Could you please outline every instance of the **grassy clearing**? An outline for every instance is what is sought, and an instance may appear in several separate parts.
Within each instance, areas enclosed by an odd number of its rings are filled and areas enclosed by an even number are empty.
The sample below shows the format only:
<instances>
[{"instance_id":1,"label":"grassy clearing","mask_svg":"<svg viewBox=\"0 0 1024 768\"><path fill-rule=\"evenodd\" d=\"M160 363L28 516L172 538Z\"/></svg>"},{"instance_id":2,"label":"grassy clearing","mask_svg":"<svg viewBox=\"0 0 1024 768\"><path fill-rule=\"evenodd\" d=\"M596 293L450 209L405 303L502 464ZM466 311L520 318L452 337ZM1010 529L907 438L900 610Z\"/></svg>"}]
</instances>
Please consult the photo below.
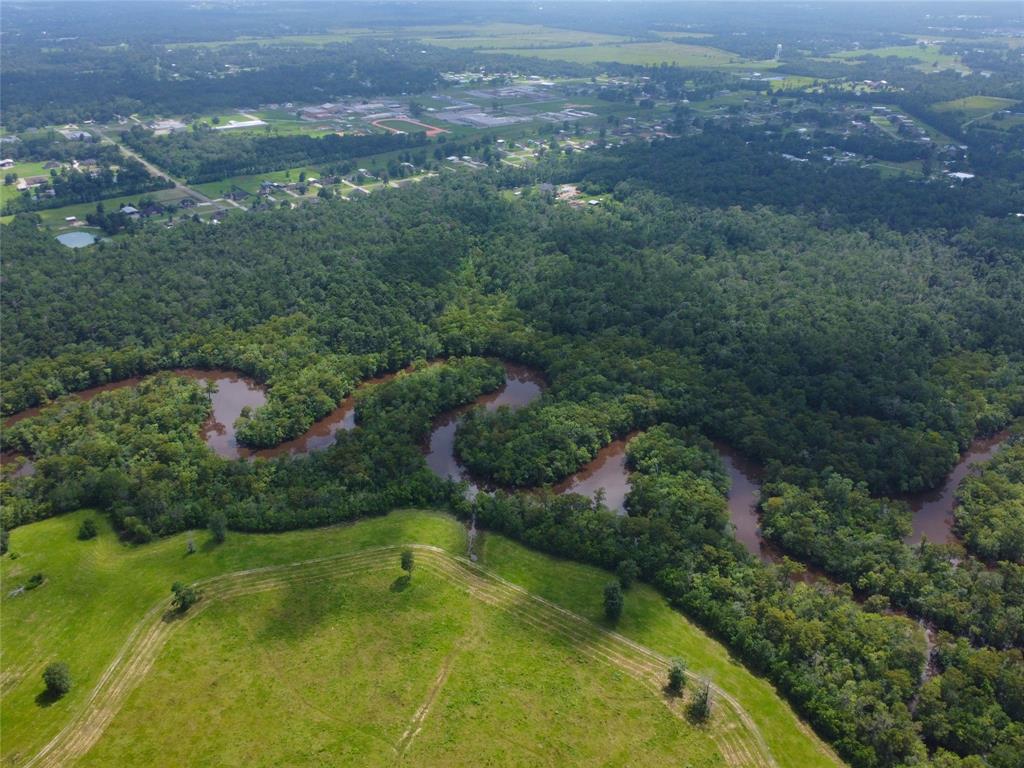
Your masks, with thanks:
<instances>
[{"instance_id":1,"label":"grassy clearing","mask_svg":"<svg viewBox=\"0 0 1024 768\"><path fill-rule=\"evenodd\" d=\"M70 216L74 216L83 221L88 214L95 212L98 200L91 202L74 204L57 208L45 209L34 211L41 219L43 224L51 228L63 229L67 227L65 219ZM173 203L188 196L184 191L176 188L105 198L102 202L108 211L115 209L126 203L134 204L140 199L146 197L161 203ZM8 219L13 217L4 217Z\"/></svg>"},{"instance_id":2,"label":"grassy clearing","mask_svg":"<svg viewBox=\"0 0 1024 768\"><path fill-rule=\"evenodd\" d=\"M428 27L412 29L406 31L423 42L432 45L457 48L486 49L513 47L560 46L569 47L625 42L628 38L622 36L533 25L496 23L482 26L459 26L432 28Z\"/></svg>"},{"instance_id":3,"label":"grassy clearing","mask_svg":"<svg viewBox=\"0 0 1024 768\"><path fill-rule=\"evenodd\" d=\"M962 64L957 56L941 53L940 45L906 45L880 48L845 51L838 52L831 54L830 58L845 60L861 59L867 56L876 56L882 58L894 57L919 60L915 68L925 71L936 69L953 69L964 72L970 72L969 68Z\"/></svg>"},{"instance_id":4,"label":"grassy clearing","mask_svg":"<svg viewBox=\"0 0 1024 768\"><path fill-rule=\"evenodd\" d=\"M775 91L791 89L802 89L811 86L817 79L808 76L790 75L785 75L782 79L770 81L770 87L773 92Z\"/></svg>"},{"instance_id":5,"label":"grassy clearing","mask_svg":"<svg viewBox=\"0 0 1024 768\"><path fill-rule=\"evenodd\" d=\"M240 44L275 45L324 45L350 42L360 37L373 37L385 39L400 38L416 39L428 44L457 48L495 48L509 46L558 45L588 45L622 41L628 38L615 35L534 25L510 23L494 23L478 25L429 25L389 29L338 28L322 34L286 35L267 37L241 37L231 40L175 44L171 46L217 47Z\"/></svg>"},{"instance_id":6,"label":"grassy clearing","mask_svg":"<svg viewBox=\"0 0 1024 768\"><path fill-rule=\"evenodd\" d=\"M978 95L932 104L933 109L940 112L960 112L969 118L973 118L1011 107L1018 102L1012 99Z\"/></svg>"},{"instance_id":7,"label":"grassy clearing","mask_svg":"<svg viewBox=\"0 0 1024 768\"><path fill-rule=\"evenodd\" d=\"M623 615L616 629L625 636L668 656L680 656L691 670L705 676L740 699L744 708L755 721L780 764L804 767L840 765L838 758L810 733L788 705L781 700L770 683L755 676L733 660L726 649L679 613L671 609L660 594L646 585L638 584L627 590ZM487 534L484 540L482 564L533 593L566 607L594 621L602 622L603 610L601 589L611 576L596 568L550 557L527 549L501 536Z\"/></svg>"},{"instance_id":8,"label":"grassy clearing","mask_svg":"<svg viewBox=\"0 0 1024 768\"><path fill-rule=\"evenodd\" d=\"M96 211L97 202L90 202L71 205L57 208L35 211L40 217L43 224L53 229L67 229L65 219L70 216L74 216L83 222L87 215ZM117 208L122 204L131 201L127 198L112 198L104 201L104 205L108 211Z\"/></svg>"},{"instance_id":9,"label":"grassy clearing","mask_svg":"<svg viewBox=\"0 0 1024 768\"><path fill-rule=\"evenodd\" d=\"M2 175L13 173L22 178L32 176L49 176L50 172L44 168L45 162L16 162L12 168L6 169L2 169Z\"/></svg>"},{"instance_id":10,"label":"grassy clearing","mask_svg":"<svg viewBox=\"0 0 1024 768\"><path fill-rule=\"evenodd\" d=\"M321 175L319 170L311 166L307 166L259 174L238 176L201 184L190 185L191 188L211 198L219 198L228 195L234 186L241 188L253 195L258 191L262 181L269 181L283 183L298 182L300 173L305 172L308 178L317 178Z\"/></svg>"},{"instance_id":11,"label":"grassy clearing","mask_svg":"<svg viewBox=\"0 0 1024 768\"><path fill-rule=\"evenodd\" d=\"M709 732L678 722L660 700L610 665L597 664L569 639L544 633L515 613L502 611L467 593L443 571L435 571L423 552L411 581L403 579L396 550L372 557L367 571L236 598L214 606L173 636L142 686L136 690L83 765L257 765L306 764L383 765L403 758L415 765L534 764L539 753L550 763L588 765L611 758L613 762L657 766L691 760L700 765L721 765ZM206 723L201 740L180 738L196 722ZM593 723L628 722L628 727L593 730ZM260 733L258 745L236 739L238 733Z\"/></svg>"},{"instance_id":12,"label":"grassy clearing","mask_svg":"<svg viewBox=\"0 0 1024 768\"><path fill-rule=\"evenodd\" d=\"M73 215L83 222L88 214L95 212L98 202L88 202L50 209L39 210L34 212L39 215L44 225L54 230L62 230L75 228L66 226L65 218ZM129 203L133 204L143 197L150 197L158 202L167 203L174 202L187 196L183 191L176 189L169 189L127 196L122 196L104 199L103 204L108 211L118 209L120 205Z\"/></svg>"},{"instance_id":13,"label":"grassy clearing","mask_svg":"<svg viewBox=\"0 0 1024 768\"><path fill-rule=\"evenodd\" d=\"M215 603L171 636L151 671L88 759L86 764L291 764L341 759L346 764L391 764L410 720L444 672L423 731L405 748L412 764L537 764L531 749L552 757L549 764L611 763L721 765L714 745L673 716L652 694L613 669L581 661L582 645L541 635L515 617L473 600L425 567L416 571L412 589L389 591L400 571L389 563L385 571L300 585ZM221 547L207 546L205 533L179 535L139 548L122 546L102 520L100 537L83 543L74 538L86 511L15 529L11 534L12 553L0 563L5 595L39 571L47 581L33 592L5 598L1 620L3 661L1 719L8 759L21 763L54 735L82 705L119 647L149 608L167 596L170 583L395 544L423 543L461 554L465 547L464 528L448 516L419 512L400 512L348 526L275 535L232 534ZM726 651L678 615L652 590L636 586L628 593L621 632L664 653L679 654L738 699L757 723L781 766L834 765L771 688L730 660ZM532 553L500 537L488 535L484 552L485 567L571 610L599 619L601 590L609 574ZM76 686L66 698L44 707L38 703L42 667L56 658L70 661ZM261 733L258 753L237 738L239 733ZM188 556L185 543L193 536L200 551Z\"/></svg>"},{"instance_id":14,"label":"grassy clearing","mask_svg":"<svg viewBox=\"0 0 1024 768\"><path fill-rule=\"evenodd\" d=\"M229 112L225 113L220 113L205 115L199 121L213 127L225 126L234 121L235 123L248 121L252 119L249 115L238 112ZM215 117L218 122L214 122Z\"/></svg>"},{"instance_id":15,"label":"grassy clearing","mask_svg":"<svg viewBox=\"0 0 1024 768\"><path fill-rule=\"evenodd\" d=\"M43 168L44 162L24 162L20 163L15 163L13 167L4 169L0 169L0 178L9 174L16 174L19 179L34 176L50 176L50 171ZM8 185L4 184L0 184L0 207L6 205L8 201L16 198L21 195L15 184Z\"/></svg>"},{"instance_id":16,"label":"grassy clearing","mask_svg":"<svg viewBox=\"0 0 1024 768\"><path fill-rule=\"evenodd\" d=\"M1016 127L1024 124L1024 115L1012 115L998 120L992 119L980 120L977 124L989 129L996 130L1008 131Z\"/></svg>"},{"instance_id":17,"label":"grassy clearing","mask_svg":"<svg viewBox=\"0 0 1024 768\"><path fill-rule=\"evenodd\" d=\"M400 119L385 119L376 121L375 122L378 127L385 127L406 133L421 133L441 126L434 126L429 129L423 126Z\"/></svg>"},{"instance_id":18,"label":"grassy clearing","mask_svg":"<svg viewBox=\"0 0 1024 768\"><path fill-rule=\"evenodd\" d=\"M75 538L79 525L88 514L83 511L11 531L11 551L20 554L17 560L5 556L0 567L4 586L2 629L3 670L0 715L6 756L20 762L53 736L82 703L133 627L155 602L165 597L173 580L192 581L222 573L327 555L346 548L350 550L398 542L425 542L457 551L465 546L463 529L448 518L424 514L396 514L355 526L263 536L233 534L223 547L205 548L206 534L182 534L140 548L124 547L100 518L101 536L82 543ZM76 686L66 698L44 708L35 701L42 688L40 675L47 662L65 658L71 665ZM36 572L46 573L46 584L14 599L5 596ZM186 555L186 540L194 535L201 550L193 555Z\"/></svg>"},{"instance_id":19,"label":"grassy clearing","mask_svg":"<svg viewBox=\"0 0 1024 768\"><path fill-rule=\"evenodd\" d=\"M243 36L229 40L169 44L168 48L183 47L199 47L212 48L233 45L249 44L266 45L286 45L290 44L321 45L350 42L361 34L371 34L371 29L341 29L322 34L298 35L285 35L269 37L259 37Z\"/></svg>"},{"instance_id":20,"label":"grassy clearing","mask_svg":"<svg viewBox=\"0 0 1024 768\"><path fill-rule=\"evenodd\" d=\"M594 45L585 47L534 49L528 48L504 48L495 50L500 53L589 64L604 62L617 62L625 64L650 65L666 62L682 66L720 68L750 67L759 68L770 68L777 66L777 62L748 62L736 54L707 46L689 45L663 41L657 42Z\"/></svg>"}]
</instances>

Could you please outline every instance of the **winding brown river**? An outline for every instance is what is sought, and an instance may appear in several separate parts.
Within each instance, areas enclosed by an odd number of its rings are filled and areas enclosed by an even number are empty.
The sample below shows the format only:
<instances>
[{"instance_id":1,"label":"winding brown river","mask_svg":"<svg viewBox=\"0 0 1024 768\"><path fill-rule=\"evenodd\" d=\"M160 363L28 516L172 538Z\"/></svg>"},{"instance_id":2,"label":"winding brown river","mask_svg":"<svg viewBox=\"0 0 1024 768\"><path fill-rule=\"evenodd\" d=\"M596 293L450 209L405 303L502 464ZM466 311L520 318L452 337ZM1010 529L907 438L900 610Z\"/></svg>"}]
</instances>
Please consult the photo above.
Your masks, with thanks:
<instances>
[{"instance_id":1,"label":"winding brown river","mask_svg":"<svg viewBox=\"0 0 1024 768\"><path fill-rule=\"evenodd\" d=\"M953 530L954 518L953 511L956 505L956 490L974 466L990 460L1010 436L1009 430L987 437L975 439L939 488L902 497L910 506L912 511L912 532L906 540L908 544L918 544L925 536L932 543L946 543L954 537Z\"/></svg>"},{"instance_id":2,"label":"winding brown river","mask_svg":"<svg viewBox=\"0 0 1024 768\"><path fill-rule=\"evenodd\" d=\"M714 445L725 467L730 483L728 495L728 507L730 519L734 526L736 539L752 554L765 561L776 561L777 559L770 549L766 547L760 529L759 505L762 473L759 465L745 458L725 443L716 440Z\"/></svg>"},{"instance_id":3,"label":"winding brown river","mask_svg":"<svg viewBox=\"0 0 1024 768\"><path fill-rule=\"evenodd\" d=\"M218 370L178 369L173 373L204 383L213 381L217 389L211 400L211 415L201 428L201 436L210 448L224 458L232 459L253 454L250 450L238 445L235 436L234 424L244 407L256 408L266 402L265 392L262 386L235 371ZM79 391L73 396L87 402L101 393L138 385L142 378L135 377ZM9 426L25 418L37 415L41 411L39 406L18 413L5 420L4 427ZM30 475L35 470L32 460L26 460L15 472L14 476ZM0 463L7 464L16 460L16 454L8 452L0 455Z\"/></svg>"},{"instance_id":4,"label":"winding brown river","mask_svg":"<svg viewBox=\"0 0 1024 768\"><path fill-rule=\"evenodd\" d=\"M603 503L610 509L620 514L625 514L625 500L631 489L631 485L626 460L626 446L635 433L624 438L615 440L597 452L597 456L577 472L552 488L557 493L573 493L583 495L593 499L599 490L603 491Z\"/></svg>"},{"instance_id":5,"label":"winding brown river","mask_svg":"<svg viewBox=\"0 0 1024 768\"><path fill-rule=\"evenodd\" d=\"M301 436L269 449L253 450L237 444L234 426L244 407L257 408L267 401L264 387L235 371L180 369L173 372L203 383L214 382L217 391L212 395L211 414L200 433L210 448L225 459L303 455L327 448L334 443L339 432L355 428L355 398L350 396ZM471 495L479 490L454 454L455 433L461 416L471 408L481 406L492 411L504 405L514 409L530 404L543 393L544 379L536 370L505 362L506 382L501 388L438 418L424 450L427 466L440 477L469 482ZM991 458L1010 435L1007 431L973 441L939 489L903 497L913 511L913 531L906 542L916 545L924 536L936 543L951 539L956 489L974 466ZM761 537L758 510L762 469L720 441L715 444L730 480L727 506L737 539L754 555L767 562L778 562L780 554ZM575 493L592 497L602 488L605 506L624 515L625 500L631 488L624 451L630 435L604 446L592 461L554 487L556 493ZM132 378L83 390L74 396L87 401L104 392L135 385L142 379ZM40 408L31 408L5 419L5 427L39 413ZM359 387L383 383L398 375L393 373L364 381ZM32 461L25 461L14 474L27 475L33 471ZM4 465L16 460L14 453L0 454L0 460Z\"/></svg>"},{"instance_id":6,"label":"winding brown river","mask_svg":"<svg viewBox=\"0 0 1024 768\"><path fill-rule=\"evenodd\" d=\"M454 450L455 435L459 420L471 408L482 406L490 412L502 406L514 409L520 408L534 401L543 393L544 381L540 374L524 366L505 362L506 382L497 390L477 398L474 402L452 410L436 419L425 450L426 464L438 476L442 478L469 482L470 494L474 495L480 490L467 471L456 458Z\"/></svg>"}]
</instances>

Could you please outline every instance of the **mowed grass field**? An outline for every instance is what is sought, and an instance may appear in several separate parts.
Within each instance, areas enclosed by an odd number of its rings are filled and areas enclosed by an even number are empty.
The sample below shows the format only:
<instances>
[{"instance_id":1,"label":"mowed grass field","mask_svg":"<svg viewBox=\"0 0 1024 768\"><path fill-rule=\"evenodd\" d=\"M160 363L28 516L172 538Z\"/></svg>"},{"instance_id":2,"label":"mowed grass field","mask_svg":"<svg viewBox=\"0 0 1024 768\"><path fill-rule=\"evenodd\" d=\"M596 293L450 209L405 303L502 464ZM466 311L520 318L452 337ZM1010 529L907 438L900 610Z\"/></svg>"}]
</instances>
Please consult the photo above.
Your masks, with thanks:
<instances>
[{"instance_id":1,"label":"mowed grass field","mask_svg":"<svg viewBox=\"0 0 1024 768\"><path fill-rule=\"evenodd\" d=\"M628 37L538 25L507 23L495 23L482 25L452 25L397 28L385 30L337 29L327 34L284 36L258 39L250 38L201 44L208 47L238 43L323 45L348 41L364 36L413 39L428 45L469 49L588 64L613 61L628 64L646 65L674 62L682 66L695 66L730 69L741 68L773 69L778 63L770 60L757 62L744 60L740 55L712 47L679 43L669 40L635 42Z\"/></svg>"},{"instance_id":2,"label":"mowed grass field","mask_svg":"<svg viewBox=\"0 0 1024 768\"><path fill-rule=\"evenodd\" d=\"M576 652L573 642L544 632L512 614L487 605L423 563L404 581L396 552L390 552L367 571L237 598L210 608L171 639L147 677L80 766L262 766L299 765L384 766L403 758L411 765L587 765L604 764L717 766L723 762L707 731L679 720L649 691L612 666Z\"/></svg>"},{"instance_id":3,"label":"mowed grass field","mask_svg":"<svg viewBox=\"0 0 1024 768\"><path fill-rule=\"evenodd\" d=\"M539 616L556 610L522 592L456 566L446 552L465 552L465 529L447 515L406 511L346 526L273 535L230 534L226 544L211 547L204 532L174 536L139 548L122 545L101 519L99 538L81 543L75 535L86 511L12 530L11 556L3 557L2 690L3 765L22 765L68 723L91 711L86 702L116 656L136 630L163 635L132 686L126 686L107 729L76 726L78 735L94 729L99 739L85 754L83 765L390 765L402 761L418 765L747 765L733 710L721 704L711 725L694 727L669 706L660 690L635 675L645 656L617 665L606 658L632 654L625 640L610 641L592 621L601 622L601 591L610 574L533 553L497 535L486 535L482 558L485 568L584 617ZM667 655L679 655L738 702L780 766L834 765L838 763L767 685L730 659L725 650L668 607L655 591L637 585L628 592L620 632ZM233 573L207 584L205 597L187 620L163 622L159 608L173 582L207 579ZM41 669L56 659L68 661L76 685L65 698L52 703L42 700ZM412 582L402 584L396 549L381 553L373 548L407 544L429 545L439 549L418 551ZM311 565L237 576L246 569L343 556L336 566ZM41 587L17 596L7 595L39 571L47 578ZM197 553L185 552L189 537L197 542ZM662 675L659 661L649 674Z\"/></svg>"}]
</instances>

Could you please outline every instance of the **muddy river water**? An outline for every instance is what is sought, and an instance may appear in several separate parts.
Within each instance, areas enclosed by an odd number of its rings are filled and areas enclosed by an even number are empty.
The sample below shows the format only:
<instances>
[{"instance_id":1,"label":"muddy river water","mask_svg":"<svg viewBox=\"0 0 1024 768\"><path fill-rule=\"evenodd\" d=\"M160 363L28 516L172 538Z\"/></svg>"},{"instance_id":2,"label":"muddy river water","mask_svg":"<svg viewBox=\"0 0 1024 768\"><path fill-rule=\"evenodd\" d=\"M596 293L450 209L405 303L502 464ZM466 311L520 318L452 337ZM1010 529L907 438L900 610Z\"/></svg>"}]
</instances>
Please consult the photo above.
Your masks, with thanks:
<instances>
[{"instance_id":1,"label":"muddy river water","mask_svg":"<svg viewBox=\"0 0 1024 768\"><path fill-rule=\"evenodd\" d=\"M334 443L339 432L355 428L355 398L350 396L303 435L269 449L253 450L237 444L234 426L244 407L255 409L267 402L264 387L235 371L182 369L174 372L198 381L215 383L211 415L200 431L205 442L219 455L228 459L301 455L325 449ZM481 406L492 411L502 406L518 409L536 400L543 393L544 379L536 370L506 362L506 382L501 388L438 418L423 451L428 465L437 476L470 482L470 493L479 490L455 456L454 441L459 419L471 408ZM907 543L918 543L925 535L930 541L943 542L951 538L956 489L972 467L991 458L1008 436L1006 432L974 441L939 489L904 497L913 510L913 531ZM714 443L731 481L727 507L738 540L753 554L765 561L777 561L778 555L761 537L758 510L761 468L721 442ZM606 506L624 515L625 499L631 488L624 449L632 434L601 448L594 460L554 487L556 493L578 493L592 498L602 488ZM137 384L141 379L133 378L88 389L75 396L88 401L100 393ZM6 419L5 426L40 412L34 407ZM383 383L395 377L394 373L365 381L361 386ZM16 474L29 474L34 470L31 461L25 461ZM4 465L18 458L9 453L0 457Z\"/></svg>"},{"instance_id":2,"label":"muddy river water","mask_svg":"<svg viewBox=\"0 0 1024 768\"><path fill-rule=\"evenodd\" d=\"M910 506L913 513L911 534L906 540L908 544L916 544L926 537L932 543L946 543L953 535L953 511L956 505L956 491L961 482L970 472L973 467L992 458L1009 437L1009 431L1004 431L989 437L975 439L939 488L902 497Z\"/></svg>"},{"instance_id":3,"label":"muddy river water","mask_svg":"<svg viewBox=\"0 0 1024 768\"><path fill-rule=\"evenodd\" d=\"M469 409L480 406L491 412L502 406L517 409L534 401L542 394L544 382L539 373L523 366L506 363L506 383L497 390L479 397L472 403L452 410L436 419L425 450L427 465L439 477L469 482L471 495L479 491L466 470L457 460L454 451L454 440L459 420Z\"/></svg>"}]
</instances>

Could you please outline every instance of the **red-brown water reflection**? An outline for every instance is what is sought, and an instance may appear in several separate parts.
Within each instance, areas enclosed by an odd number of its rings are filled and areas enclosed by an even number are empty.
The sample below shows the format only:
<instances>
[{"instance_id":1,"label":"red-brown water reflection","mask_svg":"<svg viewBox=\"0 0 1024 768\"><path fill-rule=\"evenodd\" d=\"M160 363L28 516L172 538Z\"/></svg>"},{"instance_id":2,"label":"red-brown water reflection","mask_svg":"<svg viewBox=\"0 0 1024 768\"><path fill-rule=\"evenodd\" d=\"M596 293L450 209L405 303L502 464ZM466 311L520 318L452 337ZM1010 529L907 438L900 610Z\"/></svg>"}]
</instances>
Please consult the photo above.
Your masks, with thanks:
<instances>
[{"instance_id":1,"label":"red-brown water reflection","mask_svg":"<svg viewBox=\"0 0 1024 768\"><path fill-rule=\"evenodd\" d=\"M235 439L234 423L245 406L256 408L266 402L265 392L261 386L254 381L233 371L217 370L179 369L172 373L193 379L203 384L211 380L218 389L212 396L211 403L212 409L210 418L202 427L201 434L205 442L217 453L226 458L237 458L245 454L245 449L239 446ZM73 393L74 397L84 401L89 401L101 393L138 385L142 378L136 377L102 385ZM4 425L9 426L25 418L38 415L41 407L34 407L18 413L5 420Z\"/></svg>"},{"instance_id":2,"label":"red-brown water reflection","mask_svg":"<svg viewBox=\"0 0 1024 768\"><path fill-rule=\"evenodd\" d=\"M933 543L945 543L953 538L954 509L956 505L956 491L958 487L974 466L992 458L1009 436L1009 432L1005 431L989 437L975 439L939 488L930 491L904 496L903 500L908 502L913 512L912 525L912 532L906 540L907 544L916 544L926 537Z\"/></svg>"},{"instance_id":3,"label":"red-brown water reflection","mask_svg":"<svg viewBox=\"0 0 1024 768\"><path fill-rule=\"evenodd\" d=\"M758 512L761 484L761 468L753 462L746 459L726 444L716 441L715 447L724 464L730 483L728 495L728 510L730 519L735 529L735 536L750 553L767 562L774 562L778 559L765 545L760 529L760 518Z\"/></svg>"},{"instance_id":4,"label":"red-brown water reflection","mask_svg":"<svg viewBox=\"0 0 1024 768\"><path fill-rule=\"evenodd\" d=\"M552 488L557 493L572 493L594 498L600 488L604 491L604 505L620 514L625 514L625 500L631 489L626 457L626 446L635 433L624 438L613 441L598 451L596 457L577 472Z\"/></svg>"},{"instance_id":5,"label":"red-brown water reflection","mask_svg":"<svg viewBox=\"0 0 1024 768\"><path fill-rule=\"evenodd\" d=\"M506 363L506 382L501 388L478 398L472 403L452 410L437 419L429 438L425 453L428 466L438 477L470 482L471 494L477 492L478 488L471 480L466 470L458 461L454 452L454 441L458 423L462 415L472 408L482 406L490 412L502 406L516 409L529 404L542 394L544 383L543 378L536 372L524 366Z\"/></svg>"},{"instance_id":6,"label":"red-brown water reflection","mask_svg":"<svg viewBox=\"0 0 1024 768\"><path fill-rule=\"evenodd\" d=\"M356 427L355 416L355 407L356 401L354 395L349 395L330 414L318 421L304 434L271 448L256 450L243 449L245 456L270 459L287 455L304 455L323 450L333 445L339 432L350 431ZM381 384L393 379L399 374L395 372L365 380L359 384L359 388Z\"/></svg>"}]
</instances>

